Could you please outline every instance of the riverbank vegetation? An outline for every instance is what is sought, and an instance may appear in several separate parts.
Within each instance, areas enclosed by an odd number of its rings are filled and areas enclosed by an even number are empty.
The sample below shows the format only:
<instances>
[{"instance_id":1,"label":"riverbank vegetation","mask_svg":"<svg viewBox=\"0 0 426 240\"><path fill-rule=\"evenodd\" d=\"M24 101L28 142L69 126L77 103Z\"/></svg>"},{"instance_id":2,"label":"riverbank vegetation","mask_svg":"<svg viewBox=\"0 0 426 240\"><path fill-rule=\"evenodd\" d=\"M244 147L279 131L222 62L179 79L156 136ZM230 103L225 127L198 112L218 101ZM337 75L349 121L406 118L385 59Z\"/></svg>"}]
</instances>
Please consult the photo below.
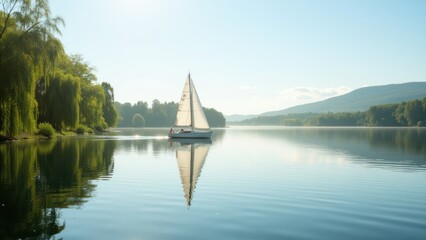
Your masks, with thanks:
<instances>
[{"instance_id":1,"label":"riverbank vegetation","mask_svg":"<svg viewBox=\"0 0 426 240\"><path fill-rule=\"evenodd\" d=\"M379 105L370 107L367 111L363 112L315 113L293 114L270 116L261 116L237 122L227 123L231 125L268 125L299 126L393 126L397 127L410 126L426 127L426 97L422 100L415 100L393 104Z\"/></svg>"},{"instance_id":2,"label":"riverbank vegetation","mask_svg":"<svg viewBox=\"0 0 426 240\"><path fill-rule=\"evenodd\" d=\"M10 138L23 132L30 133L36 133L38 123L45 122L51 124L57 132L74 130L81 125L99 131L116 125L118 118L118 113L113 104L114 100L114 92L112 86L108 83L98 84L94 68L85 62L81 55L69 55L65 53L62 43L55 35L60 33L60 27L65 24L61 17L51 17L48 0L36 0L32 1L20 0L0 0L0 53L0 135L4 135Z\"/></svg>"}]
</instances>

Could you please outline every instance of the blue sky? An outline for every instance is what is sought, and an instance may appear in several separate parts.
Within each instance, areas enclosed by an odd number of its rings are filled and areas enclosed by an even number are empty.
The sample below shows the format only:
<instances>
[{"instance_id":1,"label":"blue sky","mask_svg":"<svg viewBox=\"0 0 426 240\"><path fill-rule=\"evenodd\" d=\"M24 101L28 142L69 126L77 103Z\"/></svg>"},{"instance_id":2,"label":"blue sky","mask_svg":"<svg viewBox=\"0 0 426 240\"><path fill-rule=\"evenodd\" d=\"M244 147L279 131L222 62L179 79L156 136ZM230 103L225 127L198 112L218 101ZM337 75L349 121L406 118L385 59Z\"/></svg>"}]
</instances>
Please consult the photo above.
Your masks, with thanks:
<instances>
[{"instance_id":1,"label":"blue sky","mask_svg":"<svg viewBox=\"0 0 426 240\"><path fill-rule=\"evenodd\" d=\"M85 59L96 68L99 83L105 81L113 85L117 101L134 103L140 100L150 102L154 99L162 101L178 101L187 73L191 73L203 106L216 108L226 114L255 114L319 100L347 92L360 87L417 81L426 81L426 1L326 0L299 1L199 0L50 0L52 14L62 16L66 22L61 38L68 54L82 54Z\"/></svg>"}]
</instances>

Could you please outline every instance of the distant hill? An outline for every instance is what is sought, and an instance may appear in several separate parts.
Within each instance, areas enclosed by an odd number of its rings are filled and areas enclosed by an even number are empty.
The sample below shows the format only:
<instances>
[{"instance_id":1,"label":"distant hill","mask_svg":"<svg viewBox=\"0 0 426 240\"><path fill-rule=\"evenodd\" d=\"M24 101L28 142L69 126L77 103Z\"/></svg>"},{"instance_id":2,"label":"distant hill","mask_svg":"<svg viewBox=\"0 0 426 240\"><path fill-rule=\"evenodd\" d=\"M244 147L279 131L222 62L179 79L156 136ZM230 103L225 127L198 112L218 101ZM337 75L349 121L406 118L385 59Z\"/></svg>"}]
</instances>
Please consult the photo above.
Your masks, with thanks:
<instances>
[{"instance_id":1,"label":"distant hill","mask_svg":"<svg viewBox=\"0 0 426 240\"><path fill-rule=\"evenodd\" d=\"M277 111L265 112L259 116L267 116L284 115L292 113L304 113L345 112L351 112L364 111L368 110L371 106L402 102L417 99L423 99L426 95L426 82L409 82L411 83L395 84L360 88L346 94L339 96L330 98L322 101L306 104L296 106Z\"/></svg>"},{"instance_id":2,"label":"distant hill","mask_svg":"<svg viewBox=\"0 0 426 240\"><path fill-rule=\"evenodd\" d=\"M224 116L227 122L235 122L242 121L248 119L253 118L259 115L245 115L237 114L233 114L231 115L226 115Z\"/></svg>"}]
</instances>

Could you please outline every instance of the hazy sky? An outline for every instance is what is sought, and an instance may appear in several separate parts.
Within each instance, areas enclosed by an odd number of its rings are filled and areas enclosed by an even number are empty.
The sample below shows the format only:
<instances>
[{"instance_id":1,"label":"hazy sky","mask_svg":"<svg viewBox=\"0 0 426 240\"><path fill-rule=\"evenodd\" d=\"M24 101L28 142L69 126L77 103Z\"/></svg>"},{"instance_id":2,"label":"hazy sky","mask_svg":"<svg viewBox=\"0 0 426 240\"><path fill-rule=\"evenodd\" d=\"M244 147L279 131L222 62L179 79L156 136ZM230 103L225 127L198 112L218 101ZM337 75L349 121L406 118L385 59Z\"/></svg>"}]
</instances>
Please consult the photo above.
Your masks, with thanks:
<instances>
[{"instance_id":1,"label":"hazy sky","mask_svg":"<svg viewBox=\"0 0 426 240\"><path fill-rule=\"evenodd\" d=\"M62 16L66 22L61 38L68 54L82 54L87 62L96 67L99 82L107 81L113 85L117 101L134 103L140 100L151 103L154 98L162 101L178 101L189 70L204 107L212 107L226 114L240 113L247 114L277 110L334 96L360 87L417 81L426 81L426 1L357 0L301 1L195 0L50 0L52 14Z\"/></svg>"}]
</instances>

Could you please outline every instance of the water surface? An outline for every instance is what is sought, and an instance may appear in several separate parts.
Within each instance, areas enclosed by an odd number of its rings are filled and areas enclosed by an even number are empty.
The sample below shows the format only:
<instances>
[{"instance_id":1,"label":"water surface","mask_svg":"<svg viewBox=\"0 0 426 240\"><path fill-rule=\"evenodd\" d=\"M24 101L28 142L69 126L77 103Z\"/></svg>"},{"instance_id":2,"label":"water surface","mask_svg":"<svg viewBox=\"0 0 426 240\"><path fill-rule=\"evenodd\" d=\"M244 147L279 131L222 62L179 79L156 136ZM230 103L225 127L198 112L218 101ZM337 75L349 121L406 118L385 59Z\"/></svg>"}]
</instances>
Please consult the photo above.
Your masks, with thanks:
<instances>
[{"instance_id":1,"label":"water surface","mask_svg":"<svg viewBox=\"0 0 426 240\"><path fill-rule=\"evenodd\" d=\"M0 144L0 239L28 238L99 239L391 239L424 239L426 229L426 129L416 128L242 128L234 127L226 129L215 129L212 141L169 141L165 136L169 129L118 129L115 133L99 136L67 137L44 141L23 141Z\"/></svg>"}]
</instances>

